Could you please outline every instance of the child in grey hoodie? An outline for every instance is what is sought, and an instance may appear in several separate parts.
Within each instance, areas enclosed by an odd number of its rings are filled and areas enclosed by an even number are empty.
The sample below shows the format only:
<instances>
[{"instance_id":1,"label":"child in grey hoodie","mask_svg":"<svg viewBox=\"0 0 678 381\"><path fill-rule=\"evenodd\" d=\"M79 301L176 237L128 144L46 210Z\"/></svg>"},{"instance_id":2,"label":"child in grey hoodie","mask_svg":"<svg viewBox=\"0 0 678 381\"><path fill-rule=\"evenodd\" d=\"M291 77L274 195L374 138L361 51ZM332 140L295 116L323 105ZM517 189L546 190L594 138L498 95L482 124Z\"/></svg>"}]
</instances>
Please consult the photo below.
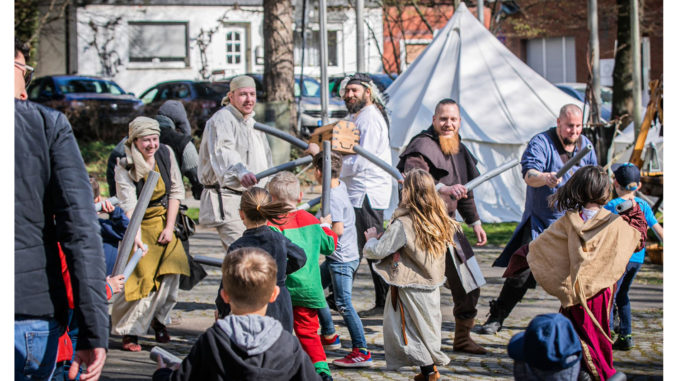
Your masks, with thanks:
<instances>
[{"instance_id":1,"label":"child in grey hoodie","mask_svg":"<svg viewBox=\"0 0 678 381\"><path fill-rule=\"evenodd\" d=\"M321 380L309 358L293 335L283 329L279 321L265 315L268 304L274 302L281 290L276 284L277 264L269 254L258 248L246 247L232 251L225 257L222 267L222 280L223 288L220 294L224 301L231 306L231 314L220 320L199 337L188 356L173 370L163 366L153 374L153 381L177 380Z\"/></svg>"}]
</instances>

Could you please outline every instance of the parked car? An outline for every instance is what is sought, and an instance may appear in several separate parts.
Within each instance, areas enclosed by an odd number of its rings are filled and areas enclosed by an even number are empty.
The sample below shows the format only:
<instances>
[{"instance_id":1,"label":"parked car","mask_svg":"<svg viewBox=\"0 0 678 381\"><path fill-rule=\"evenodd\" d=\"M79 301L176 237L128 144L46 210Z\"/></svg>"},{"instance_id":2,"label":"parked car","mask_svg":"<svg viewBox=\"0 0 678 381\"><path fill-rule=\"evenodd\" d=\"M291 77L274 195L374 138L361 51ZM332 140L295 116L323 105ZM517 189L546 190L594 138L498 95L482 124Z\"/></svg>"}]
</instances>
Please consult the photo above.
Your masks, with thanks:
<instances>
[{"instance_id":1,"label":"parked car","mask_svg":"<svg viewBox=\"0 0 678 381\"><path fill-rule=\"evenodd\" d=\"M390 85L394 81L398 74L372 74L368 73L368 74L379 90L382 94ZM350 74L339 76L333 76L329 78L329 89L331 97L336 97L340 98L339 91L340 84L343 79Z\"/></svg>"},{"instance_id":2,"label":"parked car","mask_svg":"<svg viewBox=\"0 0 678 381\"><path fill-rule=\"evenodd\" d=\"M312 133L318 125L321 120L321 114L320 85L319 81L311 77L304 76L304 84L302 88L300 85L300 77L295 75L295 82L294 95L297 100L301 97L300 107L301 119L301 135L306 137ZM328 119L330 123L343 119L349 114L343 100L331 97L328 101ZM263 74L258 74L250 73L246 75L250 75L255 81L258 101L263 101L266 97L263 85ZM233 77L230 77L225 80L230 82Z\"/></svg>"},{"instance_id":3,"label":"parked car","mask_svg":"<svg viewBox=\"0 0 678 381\"><path fill-rule=\"evenodd\" d=\"M127 135L129 122L143 112L143 103L131 93L127 93L114 81L92 76L58 75L36 78L27 89L29 100L40 103L63 112L71 124L76 138L84 140L100 140L108 142L116 142L123 136Z\"/></svg>"},{"instance_id":4,"label":"parked car","mask_svg":"<svg viewBox=\"0 0 678 381\"><path fill-rule=\"evenodd\" d=\"M584 103L587 84L585 83L559 83L554 85L567 94L576 98ZM612 101L613 92L611 88L606 86L601 86L601 106L600 115L603 120L608 121L611 119ZM590 101L589 99L586 106L590 105Z\"/></svg>"},{"instance_id":5,"label":"parked car","mask_svg":"<svg viewBox=\"0 0 678 381\"><path fill-rule=\"evenodd\" d=\"M200 135L207 121L221 106L221 100L229 92L229 86L227 82L217 82L182 80L178 80L159 83L143 92L140 98L145 105L145 113L150 116L154 116L161 105L168 100L180 100L184 105L193 133Z\"/></svg>"}]
</instances>

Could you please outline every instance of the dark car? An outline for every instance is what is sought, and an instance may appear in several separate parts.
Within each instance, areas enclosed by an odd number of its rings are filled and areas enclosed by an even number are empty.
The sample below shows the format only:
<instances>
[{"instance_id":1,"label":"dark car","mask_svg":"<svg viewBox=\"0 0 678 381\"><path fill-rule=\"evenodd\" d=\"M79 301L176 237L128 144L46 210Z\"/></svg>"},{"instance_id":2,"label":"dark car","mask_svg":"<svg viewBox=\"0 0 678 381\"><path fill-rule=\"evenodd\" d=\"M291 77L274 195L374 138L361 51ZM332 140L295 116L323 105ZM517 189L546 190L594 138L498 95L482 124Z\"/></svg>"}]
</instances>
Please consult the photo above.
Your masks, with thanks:
<instances>
[{"instance_id":1,"label":"dark car","mask_svg":"<svg viewBox=\"0 0 678 381\"><path fill-rule=\"evenodd\" d=\"M217 82L182 80L159 83L142 93L140 98L145 105L145 113L153 117L157 112L158 108L167 100L180 100L184 105L193 133L200 135L207 121L217 110L221 108L221 100L229 92L229 87L228 82Z\"/></svg>"},{"instance_id":2,"label":"dark car","mask_svg":"<svg viewBox=\"0 0 678 381\"><path fill-rule=\"evenodd\" d=\"M394 81L398 74L372 74L368 73L368 74L379 90L382 94L390 85ZM333 76L329 78L329 86L330 96L335 97L340 97L339 91L340 83L347 75L342 76Z\"/></svg>"},{"instance_id":3,"label":"dark car","mask_svg":"<svg viewBox=\"0 0 678 381\"><path fill-rule=\"evenodd\" d=\"M107 142L116 142L123 136L127 135L129 122L143 112L143 103L131 93L127 93L113 81L92 76L56 75L42 77L33 81L27 90L29 100L51 107L64 113L71 123L76 138L84 140L101 140Z\"/></svg>"},{"instance_id":4,"label":"dark car","mask_svg":"<svg viewBox=\"0 0 678 381\"><path fill-rule=\"evenodd\" d=\"M296 74L295 79L294 95L297 100L301 97L300 105L301 117L301 135L305 137L309 135L317 128L321 119L320 82L312 77L304 76L304 86L300 88L301 77ZM330 123L344 118L349 114L342 100L330 97L328 101L328 119ZM257 96L258 101L263 101L266 97L263 85L263 74L248 73L247 75L251 77L255 80ZM225 80L230 82L233 77L230 77Z\"/></svg>"}]
</instances>

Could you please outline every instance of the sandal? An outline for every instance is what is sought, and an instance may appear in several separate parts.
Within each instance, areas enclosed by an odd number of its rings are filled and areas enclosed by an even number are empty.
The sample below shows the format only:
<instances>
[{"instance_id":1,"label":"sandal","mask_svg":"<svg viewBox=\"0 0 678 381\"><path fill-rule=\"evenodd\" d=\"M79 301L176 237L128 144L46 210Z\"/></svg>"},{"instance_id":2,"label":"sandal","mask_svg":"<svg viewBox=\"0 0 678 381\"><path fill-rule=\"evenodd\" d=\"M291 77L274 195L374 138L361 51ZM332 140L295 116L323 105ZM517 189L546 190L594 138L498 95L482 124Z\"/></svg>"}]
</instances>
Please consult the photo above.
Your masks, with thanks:
<instances>
[{"instance_id":1,"label":"sandal","mask_svg":"<svg viewBox=\"0 0 678 381\"><path fill-rule=\"evenodd\" d=\"M122 350L125 351L136 352L140 352L142 349L141 345L138 344L138 337L133 335L124 335L122 339Z\"/></svg>"},{"instance_id":2,"label":"sandal","mask_svg":"<svg viewBox=\"0 0 678 381\"><path fill-rule=\"evenodd\" d=\"M154 317L151 326L155 332L155 338L158 343L166 343L170 341L170 337L167 331L166 326L161 323L155 318Z\"/></svg>"}]
</instances>

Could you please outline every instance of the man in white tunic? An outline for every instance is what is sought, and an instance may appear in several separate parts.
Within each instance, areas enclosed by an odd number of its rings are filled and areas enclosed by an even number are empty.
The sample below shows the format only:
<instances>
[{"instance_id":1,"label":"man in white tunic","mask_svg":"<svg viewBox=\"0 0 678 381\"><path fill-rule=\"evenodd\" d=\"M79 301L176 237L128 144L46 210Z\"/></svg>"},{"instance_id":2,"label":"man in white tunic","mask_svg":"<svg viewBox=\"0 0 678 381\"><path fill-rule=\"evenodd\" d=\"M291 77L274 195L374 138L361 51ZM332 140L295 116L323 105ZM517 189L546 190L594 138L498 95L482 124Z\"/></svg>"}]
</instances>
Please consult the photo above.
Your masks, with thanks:
<instances>
[{"instance_id":1,"label":"man in white tunic","mask_svg":"<svg viewBox=\"0 0 678 381\"><path fill-rule=\"evenodd\" d=\"M344 155L340 178L346 185L350 200L355 210L356 226L360 259L362 259L362 250L365 243L364 231L371 227L375 227L379 233L383 232L383 219L384 209L388 208L391 196L393 181L389 174L362 156L356 155ZM381 95L369 76L362 73L357 73L352 76L347 77L341 82L340 93L344 100L349 113L349 120L355 124L360 133L359 145L390 165L391 159L387 119ZM358 314L362 317L382 314L387 290L387 286L383 279L375 273L371 265L373 261L368 260L375 289L375 308ZM316 144L310 144L308 153L315 154L320 150Z\"/></svg>"},{"instance_id":2,"label":"man in white tunic","mask_svg":"<svg viewBox=\"0 0 678 381\"><path fill-rule=\"evenodd\" d=\"M199 154L200 160L198 171L199 180L205 187L201 196L199 221L201 225L216 227L223 245L227 250L231 243L241 236L245 228L238 214L241 192L258 183L254 174L272 167L271 151L265 134L254 129L254 107L256 103L256 95L255 82L251 77L242 75L231 80L229 92L222 102L225 106L212 116L207 122L203 135Z\"/></svg>"}]
</instances>

